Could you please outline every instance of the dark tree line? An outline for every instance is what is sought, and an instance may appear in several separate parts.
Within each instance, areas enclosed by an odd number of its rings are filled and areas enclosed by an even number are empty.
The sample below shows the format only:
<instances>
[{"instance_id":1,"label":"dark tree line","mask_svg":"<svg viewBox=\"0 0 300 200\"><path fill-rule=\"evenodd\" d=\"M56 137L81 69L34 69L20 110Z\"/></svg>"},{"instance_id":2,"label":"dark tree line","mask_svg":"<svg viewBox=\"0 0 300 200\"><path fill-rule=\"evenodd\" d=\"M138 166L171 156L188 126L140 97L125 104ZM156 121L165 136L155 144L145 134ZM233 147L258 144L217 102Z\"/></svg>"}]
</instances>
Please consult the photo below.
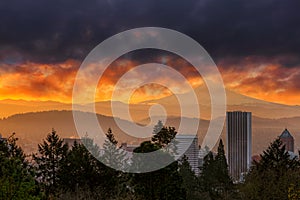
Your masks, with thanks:
<instances>
[{"instance_id":1,"label":"dark tree line","mask_svg":"<svg viewBox=\"0 0 300 200\"><path fill-rule=\"evenodd\" d=\"M24 152L22 150L16 143L17 139L15 138L15 134L12 134L6 141L0 139L0 199L28 199L33 200L42 198L42 194L40 190L39 186L35 179L35 175L34 171L30 166L28 161L26 161Z\"/></svg>"},{"instance_id":2,"label":"dark tree line","mask_svg":"<svg viewBox=\"0 0 300 200\"><path fill-rule=\"evenodd\" d=\"M241 184L241 189L244 199L254 200L258 199L263 200L272 199L276 200L283 199L300 199L300 165L299 160L295 158L291 158L289 154L286 150L280 139L276 139L263 153L259 162L254 162L254 165L246 177L245 184Z\"/></svg>"},{"instance_id":3,"label":"dark tree line","mask_svg":"<svg viewBox=\"0 0 300 200\"><path fill-rule=\"evenodd\" d=\"M32 156L32 160L27 159L23 151L16 143L17 139L13 135L6 140L0 140L0 199L109 199L148 200L189 199L193 200L246 199L256 200L265 199L300 199L300 165L297 159L291 159L280 140L276 139L261 156L261 161L254 162L243 183L233 183L228 171L223 142L221 139L216 154L210 152L205 156L203 165L200 169L200 174L196 176L188 162L188 158L184 156L180 159L159 170L146 173L125 173L111 168L103 163L121 167L143 167L140 158L133 157L130 165L119 163L109 163L118 160L126 160L126 156L120 151L118 143L111 129L106 134L107 138L104 144L104 149L102 155L99 148L92 139L87 137L82 139L80 144L75 142L71 148L67 146L54 130L48 134L44 141L38 145L38 153ZM148 153L167 146L175 137L177 133L173 127L164 127L160 121L154 128L151 140L143 142L133 152L138 153ZM175 159L169 154L163 154L163 159ZM100 157L103 162L96 159Z\"/></svg>"}]
</instances>

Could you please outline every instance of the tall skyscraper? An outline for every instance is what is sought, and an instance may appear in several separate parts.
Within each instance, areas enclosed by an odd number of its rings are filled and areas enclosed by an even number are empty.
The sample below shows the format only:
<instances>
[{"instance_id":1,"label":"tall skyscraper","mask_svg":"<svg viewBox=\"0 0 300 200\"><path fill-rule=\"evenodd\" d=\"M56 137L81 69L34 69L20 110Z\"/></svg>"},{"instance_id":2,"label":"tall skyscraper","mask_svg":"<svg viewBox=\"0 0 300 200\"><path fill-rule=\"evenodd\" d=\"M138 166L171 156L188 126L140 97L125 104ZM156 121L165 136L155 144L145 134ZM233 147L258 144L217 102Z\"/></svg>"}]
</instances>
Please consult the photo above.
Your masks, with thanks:
<instances>
[{"instance_id":1,"label":"tall skyscraper","mask_svg":"<svg viewBox=\"0 0 300 200\"><path fill-rule=\"evenodd\" d=\"M286 129L285 129L280 136L281 137L279 137L283 144L284 145L286 146L286 150L294 153L294 139L290 132Z\"/></svg>"},{"instance_id":2,"label":"tall skyscraper","mask_svg":"<svg viewBox=\"0 0 300 200\"><path fill-rule=\"evenodd\" d=\"M198 137L194 135L176 135L176 138L175 138L178 143L176 146L177 146L177 150L178 152L182 152L185 150L186 150L183 155L185 155L188 157L188 161L193 171L198 175L199 173L199 163L198 158L199 154Z\"/></svg>"},{"instance_id":3,"label":"tall skyscraper","mask_svg":"<svg viewBox=\"0 0 300 200\"><path fill-rule=\"evenodd\" d=\"M249 168L251 164L251 154L252 138L251 140L252 134L252 116L251 112L233 111L235 112L227 112L226 121L227 145L226 144L227 152L227 157L229 168L230 174L235 181L242 181L244 173L246 173Z\"/></svg>"}]
</instances>

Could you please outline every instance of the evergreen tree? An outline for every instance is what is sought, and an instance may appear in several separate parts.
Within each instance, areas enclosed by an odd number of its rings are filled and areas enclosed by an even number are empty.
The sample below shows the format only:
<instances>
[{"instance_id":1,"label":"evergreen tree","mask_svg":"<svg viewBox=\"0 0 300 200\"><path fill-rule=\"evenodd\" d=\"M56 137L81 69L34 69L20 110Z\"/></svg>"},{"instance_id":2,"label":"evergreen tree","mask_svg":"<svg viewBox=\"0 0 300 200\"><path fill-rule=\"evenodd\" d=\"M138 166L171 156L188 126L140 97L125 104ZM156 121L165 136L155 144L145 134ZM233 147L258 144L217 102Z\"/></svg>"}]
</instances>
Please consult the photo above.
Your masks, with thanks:
<instances>
[{"instance_id":1,"label":"evergreen tree","mask_svg":"<svg viewBox=\"0 0 300 200\"><path fill-rule=\"evenodd\" d=\"M179 173L178 168L178 163L179 162L175 161L166 167L152 172L144 173L138 174L140 173L132 174L131 188L133 188L135 196L139 199L167 200L170 199L186 199L184 190L182 186L182 179ZM159 146L150 142L151 141L147 141L142 143L139 147L134 150L135 153L146 153L158 150ZM141 165L144 167L148 167L142 165L142 161L133 158L133 165ZM172 158L167 158L171 156L165 152L165 159L174 159Z\"/></svg>"},{"instance_id":2,"label":"evergreen tree","mask_svg":"<svg viewBox=\"0 0 300 200\"><path fill-rule=\"evenodd\" d=\"M60 139L53 128L52 132L47 135L46 139L42 143L38 145L38 150L39 154L32 155L35 161L37 166L37 178L39 182L43 185L46 195L49 198L57 195L57 191L60 190L59 185L59 174L65 158L67 154L68 148L67 144L64 144L62 139Z\"/></svg>"},{"instance_id":3,"label":"evergreen tree","mask_svg":"<svg viewBox=\"0 0 300 200\"><path fill-rule=\"evenodd\" d=\"M298 162L296 162L296 158L290 158L290 156L287 150L286 149L285 145L282 145L282 141L278 138L269 146L267 150L265 150L261 156L261 161L257 163L255 163L257 168L260 170L264 170L270 168L284 169L281 171L277 171L279 172L278 176L279 176L287 170L290 169L294 169L298 167Z\"/></svg>"},{"instance_id":4,"label":"evergreen tree","mask_svg":"<svg viewBox=\"0 0 300 200\"><path fill-rule=\"evenodd\" d=\"M133 154L131 166L130 166L132 171L138 172L143 171L150 171L154 168L159 168L160 164L162 159L166 158L166 159L171 157L167 154L162 152L160 152L159 157L155 154L148 154L148 156L147 157L139 156L138 153L147 153L155 151L157 151L160 149L158 145L154 144L150 141L144 141L146 142L142 142L139 147L135 148L133 152L137 154ZM151 165L149 165L149 160L152 160ZM171 158L172 160L174 159L172 158Z\"/></svg>"},{"instance_id":5,"label":"evergreen tree","mask_svg":"<svg viewBox=\"0 0 300 200\"><path fill-rule=\"evenodd\" d=\"M180 159L179 164L179 173L182 178L182 185L186 193L186 198L195 200L200 199L198 200L202 199L199 185L197 177L191 167L188 161L188 157L185 155Z\"/></svg>"},{"instance_id":6,"label":"evergreen tree","mask_svg":"<svg viewBox=\"0 0 300 200\"><path fill-rule=\"evenodd\" d=\"M117 146L118 142L115 138L113 133L111 129L109 128L106 134L107 139L105 141L103 146L104 148L104 152L100 159L106 166L104 166L105 170L104 174L103 175L106 182L105 188L104 188L106 192L106 199L111 199L116 198L120 199L125 197L128 190L126 181L128 180L128 175L122 172L121 170L124 170L128 167L128 159L126 158L126 154L123 149L121 149ZM115 169L121 169L117 170Z\"/></svg>"},{"instance_id":7,"label":"evergreen tree","mask_svg":"<svg viewBox=\"0 0 300 200\"><path fill-rule=\"evenodd\" d=\"M299 200L300 198L300 183L299 183L296 185L292 183L293 184L290 184L288 191L288 199L291 200ZM297 174L295 174L299 179L300 181L300 177L299 172L300 172L299 170Z\"/></svg>"},{"instance_id":8,"label":"evergreen tree","mask_svg":"<svg viewBox=\"0 0 300 200\"><path fill-rule=\"evenodd\" d=\"M94 141L94 139L88 137L88 135L84 136L86 137L81 138L81 143L86 149L87 150L97 159L99 159L101 154L101 152L100 148Z\"/></svg>"},{"instance_id":9,"label":"evergreen tree","mask_svg":"<svg viewBox=\"0 0 300 200\"><path fill-rule=\"evenodd\" d=\"M179 169L178 162L174 160L174 157L167 152L163 151L159 151L160 154L152 158L146 158L158 162L153 162L153 164L158 164L159 168L160 159L169 160L171 164L159 170L141 174L137 173L132 175L132 183L131 187L133 188L135 196L139 199L152 199L156 200L179 199L186 199L185 191L182 185L182 178L179 173ZM174 127L163 127L161 121L154 127L153 136L151 141L146 141L140 144L140 146L135 149L133 153L147 153L151 152L156 151L168 145L175 137L177 133ZM132 159L132 166L137 170L141 168L147 171L147 167L150 167L144 164L147 163L140 157L136 158L135 154Z\"/></svg>"},{"instance_id":10,"label":"evergreen tree","mask_svg":"<svg viewBox=\"0 0 300 200\"><path fill-rule=\"evenodd\" d=\"M295 159L290 157L284 146L279 138L272 142L266 151L264 151L259 162L254 162L254 166L251 167L250 171L247 175L245 179L245 183L241 187L241 191L243 195L244 199L262 200L273 199L287 199L289 194L289 190L299 183L300 179L299 174L299 162Z\"/></svg>"},{"instance_id":11,"label":"evergreen tree","mask_svg":"<svg viewBox=\"0 0 300 200\"><path fill-rule=\"evenodd\" d=\"M175 137L177 133L177 132L174 127L167 127L163 126L160 130L160 131L156 133L155 134L157 128L158 127L154 128L154 134L152 138L152 142L159 146L160 148L163 147L164 147L170 143ZM156 126L160 126L159 124L160 120Z\"/></svg>"},{"instance_id":12,"label":"evergreen tree","mask_svg":"<svg viewBox=\"0 0 300 200\"><path fill-rule=\"evenodd\" d=\"M81 197L87 199L104 199L106 195L105 187L107 183L106 183L104 175L105 174L106 166L96 159L83 144L79 144L75 141L72 147L68 153L59 173L60 184L63 192L60 196L62 199L67 197L74 199ZM93 140L86 137L81 140L88 144L93 144ZM89 146L87 147L94 150L98 149L99 153L99 147L94 143L95 147Z\"/></svg>"},{"instance_id":13,"label":"evergreen tree","mask_svg":"<svg viewBox=\"0 0 300 200\"><path fill-rule=\"evenodd\" d=\"M154 136L155 135L160 132L163 127L164 127L162 122L160 119L157 124L154 126L153 131Z\"/></svg>"},{"instance_id":14,"label":"evergreen tree","mask_svg":"<svg viewBox=\"0 0 300 200\"><path fill-rule=\"evenodd\" d=\"M13 135L9 137L6 141L0 138L0 199L12 199L16 200L27 199L40 199L42 196L36 183L34 179L34 174L30 167L28 162L25 159L25 155L20 147L16 145L17 138L15 138L13 133Z\"/></svg>"},{"instance_id":15,"label":"evergreen tree","mask_svg":"<svg viewBox=\"0 0 300 200\"><path fill-rule=\"evenodd\" d=\"M219 143L217 154L215 158L217 171L216 176L220 188L225 192L232 187L232 181L229 175L228 165L227 162L225 154L224 147L222 139L221 139Z\"/></svg>"},{"instance_id":16,"label":"evergreen tree","mask_svg":"<svg viewBox=\"0 0 300 200\"><path fill-rule=\"evenodd\" d=\"M206 192L210 194L214 193L215 189L214 188L216 184L216 180L215 176L216 168L214 156L212 152L210 151L204 158L204 162L202 167L201 169L201 173L199 178L203 186L203 190L204 194Z\"/></svg>"},{"instance_id":17,"label":"evergreen tree","mask_svg":"<svg viewBox=\"0 0 300 200\"><path fill-rule=\"evenodd\" d=\"M235 192L234 186L231 179L229 175L228 167L225 155L224 146L222 140L220 140L218 148L218 151L216 156L214 156L212 152L208 153L208 155L206 155L204 159L204 163L201 175L201 180L203 181L204 189L204 190L209 192L209 195L211 199L232 199L237 198L237 194Z\"/></svg>"},{"instance_id":18,"label":"evergreen tree","mask_svg":"<svg viewBox=\"0 0 300 200\"><path fill-rule=\"evenodd\" d=\"M163 149L166 153L167 152L172 156L174 157L177 153L177 147L178 141L175 140L175 139L177 132L175 128L173 127L169 127L163 126L162 122L159 120L157 124L156 126L155 124L153 131L153 135L151 139L152 142L160 148L165 148Z\"/></svg>"},{"instance_id":19,"label":"evergreen tree","mask_svg":"<svg viewBox=\"0 0 300 200\"><path fill-rule=\"evenodd\" d=\"M105 164L114 168L118 169L122 169L128 166L126 165L127 159L125 159L125 152L117 146L118 142L115 138L113 132L112 134L112 130L109 128L106 134L107 139L105 141L103 146L104 150L104 153L102 157L101 156L101 161Z\"/></svg>"},{"instance_id":20,"label":"evergreen tree","mask_svg":"<svg viewBox=\"0 0 300 200\"><path fill-rule=\"evenodd\" d=\"M60 181L60 185L66 190L75 191L80 188L87 188L92 190L97 187L99 180L96 162L98 162L91 154L86 148L83 144L79 144L75 142L70 150L67 154L66 158L64 161L59 174Z\"/></svg>"},{"instance_id":21,"label":"evergreen tree","mask_svg":"<svg viewBox=\"0 0 300 200\"><path fill-rule=\"evenodd\" d=\"M218 188L219 195L221 198L222 199L233 199L232 196L236 196L236 194L234 192L233 183L231 178L229 175L229 173L227 161L226 159L224 147L222 139L220 139L218 150L217 154L215 158L217 171L216 172L216 176Z\"/></svg>"}]
</instances>

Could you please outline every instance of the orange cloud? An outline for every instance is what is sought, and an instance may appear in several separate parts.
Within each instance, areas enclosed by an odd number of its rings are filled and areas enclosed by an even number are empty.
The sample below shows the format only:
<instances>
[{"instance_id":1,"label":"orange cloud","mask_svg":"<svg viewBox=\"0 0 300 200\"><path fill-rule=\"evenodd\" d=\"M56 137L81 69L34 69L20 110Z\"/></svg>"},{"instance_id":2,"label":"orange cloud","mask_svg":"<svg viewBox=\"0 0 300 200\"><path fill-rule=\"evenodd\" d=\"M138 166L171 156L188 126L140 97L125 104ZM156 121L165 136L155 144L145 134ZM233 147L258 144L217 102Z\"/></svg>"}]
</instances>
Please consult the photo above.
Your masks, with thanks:
<instances>
[{"instance_id":1,"label":"orange cloud","mask_svg":"<svg viewBox=\"0 0 300 200\"><path fill-rule=\"evenodd\" d=\"M66 101L70 101L75 76L77 69L79 65L79 62L74 60L67 60L66 62L59 64L50 64L26 63L22 64L18 66L0 66L6 70L1 70L0 81L0 99L13 99L36 100L52 100L65 102Z\"/></svg>"},{"instance_id":2,"label":"orange cloud","mask_svg":"<svg viewBox=\"0 0 300 200\"><path fill-rule=\"evenodd\" d=\"M248 96L269 101L287 104L300 104L300 70L298 66L286 67L283 61L287 59L283 57L273 59L271 62L260 57L250 56L239 60L225 59L219 61L218 66L227 88ZM75 78L80 62L75 60L68 60L58 64L42 64L29 62L15 66L10 66L7 64L0 64L0 99L48 100L71 103L72 99L72 91ZM99 82L97 90L97 101L110 100L115 86L118 81L126 72L143 63L126 59L118 59L105 71ZM194 88L203 84L203 81L196 69L183 59L166 56L162 58L157 58L156 62L163 63L174 68L186 78L188 83ZM169 89L158 84L147 84L137 89L133 94L130 100L131 103L139 102L156 98L161 98L172 94ZM172 83L174 87L178 87L180 92L183 83L173 80L172 74L161 74L161 76L155 76L151 73L144 75L137 75L136 78L144 78L157 81L162 80Z\"/></svg>"},{"instance_id":3,"label":"orange cloud","mask_svg":"<svg viewBox=\"0 0 300 200\"><path fill-rule=\"evenodd\" d=\"M275 62L271 63L263 62L260 59L259 62L253 58L249 58L238 64L242 66L224 66L220 67L221 71L226 87L239 93L256 98L272 102L294 105L300 105L300 83L298 86L300 75L300 71L299 67L286 67L279 63Z\"/></svg>"},{"instance_id":4,"label":"orange cloud","mask_svg":"<svg viewBox=\"0 0 300 200\"><path fill-rule=\"evenodd\" d=\"M129 101L131 103L135 103L145 101L145 100L158 99L168 96L172 95L173 93L167 88L163 86L156 84L147 84L134 91Z\"/></svg>"},{"instance_id":5,"label":"orange cloud","mask_svg":"<svg viewBox=\"0 0 300 200\"><path fill-rule=\"evenodd\" d=\"M96 101L103 100L109 100L112 98L112 94L115 88L114 87L123 75L128 72L135 67L144 63L139 62L125 59L119 59L111 64L107 70L104 73L99 82L97 92L97 97ZM183 59L180 58L164 57L164 59L158 58L155 62L159 63L163 63L168 66L170 66L176 70L185 77L187 82L193 87L199 86L203 83L196 69L191 65ZM141 87L135 91L129 100L131 103L135 103L148 100L162 98L168 96L172 94L169 88L164 87L159 84L148 84ZM165 74L159 70L155 74L155 69L150 71L146 74L138 74L132 79L140 79L151 80L155 83L161 83L166 82L174 88L178 88L178 92L181 93L185 92L182 86L182 82L178 82L171 74ZM117 100L123 100L126 102L128 101L121 98Z\"/></svg>"}]
</instances>

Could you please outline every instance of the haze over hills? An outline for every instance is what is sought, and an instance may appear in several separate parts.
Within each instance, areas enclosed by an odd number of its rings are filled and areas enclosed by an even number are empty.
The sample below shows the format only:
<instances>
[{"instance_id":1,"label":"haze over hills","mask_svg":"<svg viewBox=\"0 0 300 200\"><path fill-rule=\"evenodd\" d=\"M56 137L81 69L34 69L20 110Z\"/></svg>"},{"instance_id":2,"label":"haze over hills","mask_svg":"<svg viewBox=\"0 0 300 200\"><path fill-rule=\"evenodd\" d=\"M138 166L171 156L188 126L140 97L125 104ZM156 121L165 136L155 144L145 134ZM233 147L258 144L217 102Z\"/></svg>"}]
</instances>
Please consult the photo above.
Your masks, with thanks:
<instances>
[{"instance_id":1,"label":"haze over hills","mask_svg":"<svg viewBox=\"0 0 300 200\"><path fill-rule=\"evenodd\" d=\"M0 110L1 110L0 114L0 118L2 118L10 116L16 114L32 112L44 111L57 110L71 110L72 106L71 104L67 104L54 101L35 101L17 100L13 100L8 99L4 100L0 100Z\"/></svg>"},{"instance_id":2,"label":"haze over hills","mask_svg":"<svg viewBox=\"0 0 300 200\"><path fill-rule=\"evenodd\" d=\"M285 118L275 119L271 119L263 118L255 116L252 116L252 151L253 155L262 153L262 151L266 149L270 143L282 133L285 128L288 128L295 140L295 151L300 150L300 117ZM208 120L201 119L199 123L200 124L198 133L200 145L205 135L208 128L209 122ZM180 122L180 117L169 117L166 123L168 126L172 126L177 127ZM224 125L221 137L225 142L226 140L226 126ZM191 133L189 127L184 127L185 133ZM149 119L145 119L140 122L141 124L149 122ZM190 118L184 118L184 120L189 120L193 121L198 119ZM154 118L158 120L161 118L158 116ZM224 145L226 146L226 141Z\"/></svg>"},{"instance_id":3,"label":"haze over hills","mask_svg":"<svg viewBox=\"0 0 300 200\"><path fill-rule=\"evenodd\" d=\"M17 114L0 120L0 132L3 137L8 137L14 132L16 133L16 137L20 139L20 143L28 153L37 149L37 144L41 142L52 129L55 129L61 138L80 138L76 131L75 124L73 118L72 111L44 111L42 112L34 112L21 114ZM104 132L108 131L108 128L112 128L114 133L116 133L116 139L120 141L126 142L130 144L133 143L139 143L142 139L125 134L116 124L115 120L120 124L126 128L130 130L132 123L125 120L120 119L116 119L107 116L96 114L98 121ZM78 113L82 114L83 120L80 121L86 129L82 132L78 134L85 135L96 139L93 134L94 134L94 126L90 122L93 116L93 113L82 112L78 111Z\"/></svg>"},{"instance_id":4,"label":"haze over hills","mask_svg":"<svg viewBox=\"0 0 300 200\"><path fill-rule=\"evenodd\" d=\"M62 138L69 137L78 137L73 120L73 116L71 111L45 111L42 112L19 114L0 120L0 133L5 137L9 136L12 132L16 132L16 136L21 139L19 141L21 145L27 153L34 152L37 148L37 144L41 142L52 129L53 127ZM253 143L253 154L259 154L268 146L271 141L281 134L286 126L293 135L295 139L295 150L300 149L300 129L299 125L300 117L276 119L271 119L261 118L253 116L253 131L252 135ZM130 144L138 144L144 140L126 134L119 128L112 117L97 114L97 117L100 124L104 131L111 127L119 142L126 142ZM206 132L210 121L207 120L200 120L193 118L184 118L188 123L193 124L199 122L199 128L198 133L200 144ZM180 117L169 117L165 125L176 127L178 130L178 125L180 122ZM135 130L130 126L134 125L130 122L125 120L117 119L118 123L126 127L130 130ZM82 122L85 123L86 127L90 127L89 120L92 114L82 112L86 121ZM180 134L191 134L190 127L186 126ZM140 124L147 124L150 120L146 119L140 121ZM151 135L152 131L152 126L145 134ZM91 130L87 130L83 133L91 136ZM221 137L225 140L225 129L224 127ZM159 115L153 119L155 120L160 120Z\"/></svg>"},{"instance_id":5,"label":"haze over hills","mask_svg":"<svg viewBox=\"0 0 300 200\"><path fill-rule=\"evenodd\" d=\"M189 100L184 101L181 107L178 106L177 96L173 95L160 99L142 102L137 104L127 104L120 102L112 102L108 101L95 103L95 109L98 114L98 120L103 127L105 132L110 126L120 141L130 143L138 143L143 140L127 135L121 130L112 117L111 105L113 105L118 117L117 121L129 129L133 130L131 121L141 124L146 125L150 123L149 116L152 116L152 127L158 120L163 119L162 114L157 107L153 109L153 105L160 104L166 111L168 117L166 124L177 128L180 121L181 112L180 108L185 108L187 115L182 118L189 123L201 123L198 132L200 142L201 142L208 128L210 116L210 97L208 93L207 88L202 86L195 89L198 99L197 105L191 104ZM15 131L22 144L28 152L35 150L39 142L50 132L54 127L62 137L77 137L71 110L72 104L63 103L52 101L35 101L13 100L0 100L0 119L0 131L5 137ZM275 138L287 127L292 133L296 140L295 147L300 149L300 107L267 102L236 93L226 89L227 101L227 110L234 110L249 111L253 113L253 154L259 153ZM93 104L87 104L83 105L76 105L77 110L85 112L91 111ZM195 106L199 106L201 114L200 116L201 120L190 114L195 108ZM186 134L193 134L187 125L182 131ZM87 113L85 122L88 126L90 114ZM152 130L148 129L145 133L132 133L135 134L151 134ZM225 129L223 129L222 137L224 138L225 134ZM85 133L93 130L84 130ZM184 96L186 94L178 94ZM129 117L127 114L129 109Z\"/></svg>"},{"instance_id":6,"label":"haze over hills","mask_svg":"<svg viewBox=\"0 0 300 200\"><path fill-rule=\"evenodd\" d=\"M113 104L115 112L116 110L118 115L113 115L120 118L131 121L131 117L136 122L149 117L149 110L152 105L159 104L163 106L168 116L181 116L181 112L176 95L172 95L161 99L148 101L135 104L130 104L130 105L120 102L103 101L95 103L95 108L97 113L108 116L112 116L111 104ZM227 110L230 111L234 110L249 111L253 113L253 115L264 118L276 119L283 118L288 118L300 116L300 106L294 106L268 102L239 94L230 90L226 89L227 103ZM11 115L21 113L42 111L59 110L72 110L72 103L63 103L52 101L35 101L13 100L0 100L0 118L11 116ZM210 98L207 88L202 86L195 89L195 93L197 94L198 102L197 101L201 113L200 118L205 119L210 119L211 115ZM183 117L188 117L190 118L197 117L192 114L195 109L195 105L191 104L189 99L182 104L181 108L185 109L187 114ZM91 111L92 104L87 104L83 105L76 105L77 110L84 111ZM162 115L162 113L157 111L160 109L153 109L153 115ZM130 110L130 117L126 115L128 109ZM179 94L178 96L189 96L185 94Z\"/></svg>"},{"instance_id":7,"label":"haze over hills","mask_svg":"<svg viewBox=\"0 0 300 200\"><path fill-rule=\"evenodd\" d=\"M227 103L227 111L232 111L237 110L244 111L248 111L253 113L253 115L264 118L276 119L283 118L287 118L300 116L300 106L294 106L275 103L265 101L246 96L235 92L225 88L227 100L226 105ZM207 87L203 86L195 88L195 94L197 95L198 101L199 106L201 114L201 118L208 119L210 118L211 102ZM145 104L160 104L164 106L169 107L171 111L177 107L176 100L176 96L172 95L161 99L142 102ZM195 109L194 105L185 105L187 109ZM174 101L176 103L170 103ZM187 117L193 117L192 115Z\"/></svg>"}]
</instances>

